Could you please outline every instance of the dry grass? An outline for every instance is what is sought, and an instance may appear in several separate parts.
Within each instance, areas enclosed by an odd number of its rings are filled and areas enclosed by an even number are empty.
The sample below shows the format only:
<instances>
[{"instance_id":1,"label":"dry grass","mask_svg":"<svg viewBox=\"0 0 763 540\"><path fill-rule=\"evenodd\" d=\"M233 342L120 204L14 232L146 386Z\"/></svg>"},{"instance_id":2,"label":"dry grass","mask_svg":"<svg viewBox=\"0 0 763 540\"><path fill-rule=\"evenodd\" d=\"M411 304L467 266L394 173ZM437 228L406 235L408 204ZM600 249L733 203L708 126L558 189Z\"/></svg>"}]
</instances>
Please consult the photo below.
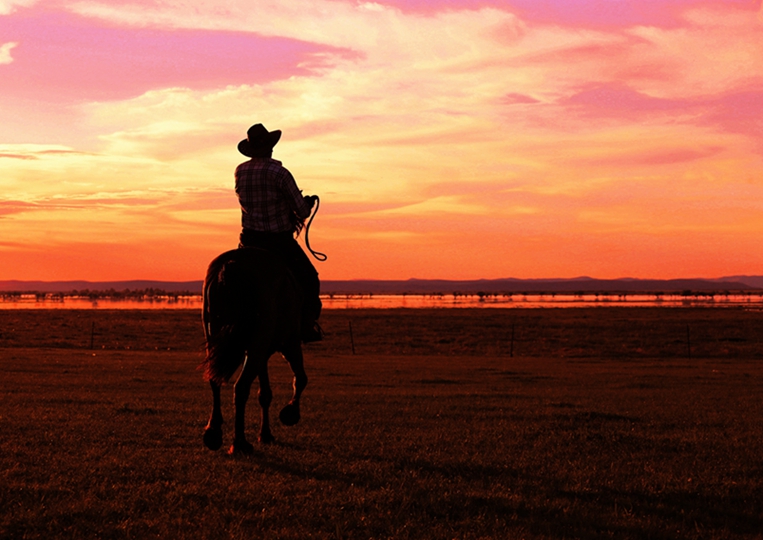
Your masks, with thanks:
<instances>
[{"instance_id":1,"label":"dry grass","mask_svg":"<svg viewBox=\"0 0 763 540\"><path fill-rule=\"evenodd\" d=\"M327 312L323 319L332 339L306 350L309 385L304 398L302 423L292 428L274 425L277 445L258 448L251 458L234 458L202 448L201 433L211 406L208 389L194 368L201 358L198 314L177 312L0 312L0 356L4 372L0 395L0 538L759 538L763 529L763 367L760 362L761 315L733 310L594 310L468 310ZM277 408L289 398L290 375L283 361L271 360ZM687 323L697 339L692 361L684 356ZM515 358L508 358L507 332L515 324ZM357 355L349 354L348 322L352 321ZM256 427L257 407L254 399L249 410L253 434ZM93 351L89 347L93 320L97 323Z\"/></svg>"}]
</instances>

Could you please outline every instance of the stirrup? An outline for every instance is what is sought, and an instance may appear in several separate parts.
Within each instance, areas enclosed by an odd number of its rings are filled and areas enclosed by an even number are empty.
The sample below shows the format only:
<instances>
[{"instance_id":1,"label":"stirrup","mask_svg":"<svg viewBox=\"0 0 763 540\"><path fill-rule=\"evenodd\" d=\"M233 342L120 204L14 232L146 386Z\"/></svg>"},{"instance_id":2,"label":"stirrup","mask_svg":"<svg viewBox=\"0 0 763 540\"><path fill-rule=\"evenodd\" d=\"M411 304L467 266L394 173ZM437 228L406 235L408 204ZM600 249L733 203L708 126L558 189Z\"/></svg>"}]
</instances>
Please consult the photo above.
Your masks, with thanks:
<instances>
[{"instance_id":1,"label":"stirrup","mask_svg":"<svg viewBox=\"0 0 763 540\"><path fill-rule=\"evenodd\" d=\"M317 322L314 322L312 326L310 327L303 328L301 338L303 343L317 342L323 340L325 334L320 326Z\"/></svg>"}]
</instances>

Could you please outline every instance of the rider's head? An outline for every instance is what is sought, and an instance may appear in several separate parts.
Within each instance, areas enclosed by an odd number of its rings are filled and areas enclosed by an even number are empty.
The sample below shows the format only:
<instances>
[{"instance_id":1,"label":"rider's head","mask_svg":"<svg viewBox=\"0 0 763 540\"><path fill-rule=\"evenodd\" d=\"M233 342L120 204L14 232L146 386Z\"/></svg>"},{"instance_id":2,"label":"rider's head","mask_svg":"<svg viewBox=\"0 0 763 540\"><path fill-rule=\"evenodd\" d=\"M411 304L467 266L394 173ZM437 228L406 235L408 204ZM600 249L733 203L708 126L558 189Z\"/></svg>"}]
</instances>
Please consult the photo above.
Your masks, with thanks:
<instances>
[{"instance_id":1,"label":"rider's head","mask_svg":"<svg viewBox=\"0 0 763 540\"><path fill-rule=\"evenodd\" d=\"M256 124L249 128L247 132L247 138L239 142L238 149L241 153L248 157L254 157L267 158L271 156L273 148L277 143L281 136L281 131L277 130L270 132L261 124Z\"/></svg>"}]
</instances>

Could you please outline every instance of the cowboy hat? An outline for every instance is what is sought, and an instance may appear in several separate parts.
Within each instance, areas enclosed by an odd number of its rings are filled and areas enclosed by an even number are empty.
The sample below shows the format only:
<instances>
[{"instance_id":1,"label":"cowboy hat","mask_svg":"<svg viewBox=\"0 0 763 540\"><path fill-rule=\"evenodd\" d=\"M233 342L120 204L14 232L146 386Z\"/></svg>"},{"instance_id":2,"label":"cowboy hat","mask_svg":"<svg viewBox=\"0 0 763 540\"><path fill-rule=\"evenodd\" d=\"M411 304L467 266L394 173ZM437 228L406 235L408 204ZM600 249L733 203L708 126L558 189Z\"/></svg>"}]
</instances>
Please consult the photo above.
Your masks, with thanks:
<instances>
[{"instance_id":1,"label":"cowboy hat","mask_svg":"<svg viewBox=\"0 0 763 540\"><path fill-rule=\"evenodd\" d=\"M282 133L279 129L270 132L261 124L256 124L249 128L247 132L247 138L239 142L238 149L242 154L248 157L252 157L257 150L267 149L271 149L276 145L280 138Z\"/></svg>"}]
</instances>

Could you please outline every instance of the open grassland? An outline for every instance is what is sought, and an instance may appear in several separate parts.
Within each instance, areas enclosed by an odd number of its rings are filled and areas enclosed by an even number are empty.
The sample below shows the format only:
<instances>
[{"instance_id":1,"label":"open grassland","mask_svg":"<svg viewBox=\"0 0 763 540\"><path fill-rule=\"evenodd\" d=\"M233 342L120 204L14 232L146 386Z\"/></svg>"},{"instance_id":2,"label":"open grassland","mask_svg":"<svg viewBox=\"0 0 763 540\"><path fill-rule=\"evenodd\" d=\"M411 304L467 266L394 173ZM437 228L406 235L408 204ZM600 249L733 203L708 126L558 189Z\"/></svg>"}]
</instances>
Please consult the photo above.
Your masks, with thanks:
<instances>
[{"instance_id":1,"label":"open grassland","mask_svg":"<svg viewBox=\"0 0 763 540\"><path fill-rule=\"evenodd\" d=\"M670 358L689 356L719 358L763 358L763 312L729 308L612 308L505 309L375 309L325 310L320 322L329 336L324 343L309 346L308 350L316 354L350 354L354 343L356 354L517 356L554 357ZM0 310L0 347L39 347L68 349L200 351L204 348L200 313L192 310Z\"/></svg>"},{"instance_id":2,"label":"open grassland","mask_svg":"<svg viewBox=\"0 0 763 540\"><path fill-rule=\"evenodd\" d=\"M599 308L552 310L408 310L326 311L323 320L329 340L305 348L310 383L304 397L302 422L293 428L273 425L277 444L256 448L254 456L235 458L203 449L200 437L211 406L209 391L195 368L202 356L199 316L194 312L86 311L0 311L0 538L654 538L762 538L763 518L763 314L729 309L672 309ZM276 356L271 361L276 411L290 396L290 372ZM255 398L250 402L250 434L255 436L258 412Z\"/></svg>"}]
</instances>

